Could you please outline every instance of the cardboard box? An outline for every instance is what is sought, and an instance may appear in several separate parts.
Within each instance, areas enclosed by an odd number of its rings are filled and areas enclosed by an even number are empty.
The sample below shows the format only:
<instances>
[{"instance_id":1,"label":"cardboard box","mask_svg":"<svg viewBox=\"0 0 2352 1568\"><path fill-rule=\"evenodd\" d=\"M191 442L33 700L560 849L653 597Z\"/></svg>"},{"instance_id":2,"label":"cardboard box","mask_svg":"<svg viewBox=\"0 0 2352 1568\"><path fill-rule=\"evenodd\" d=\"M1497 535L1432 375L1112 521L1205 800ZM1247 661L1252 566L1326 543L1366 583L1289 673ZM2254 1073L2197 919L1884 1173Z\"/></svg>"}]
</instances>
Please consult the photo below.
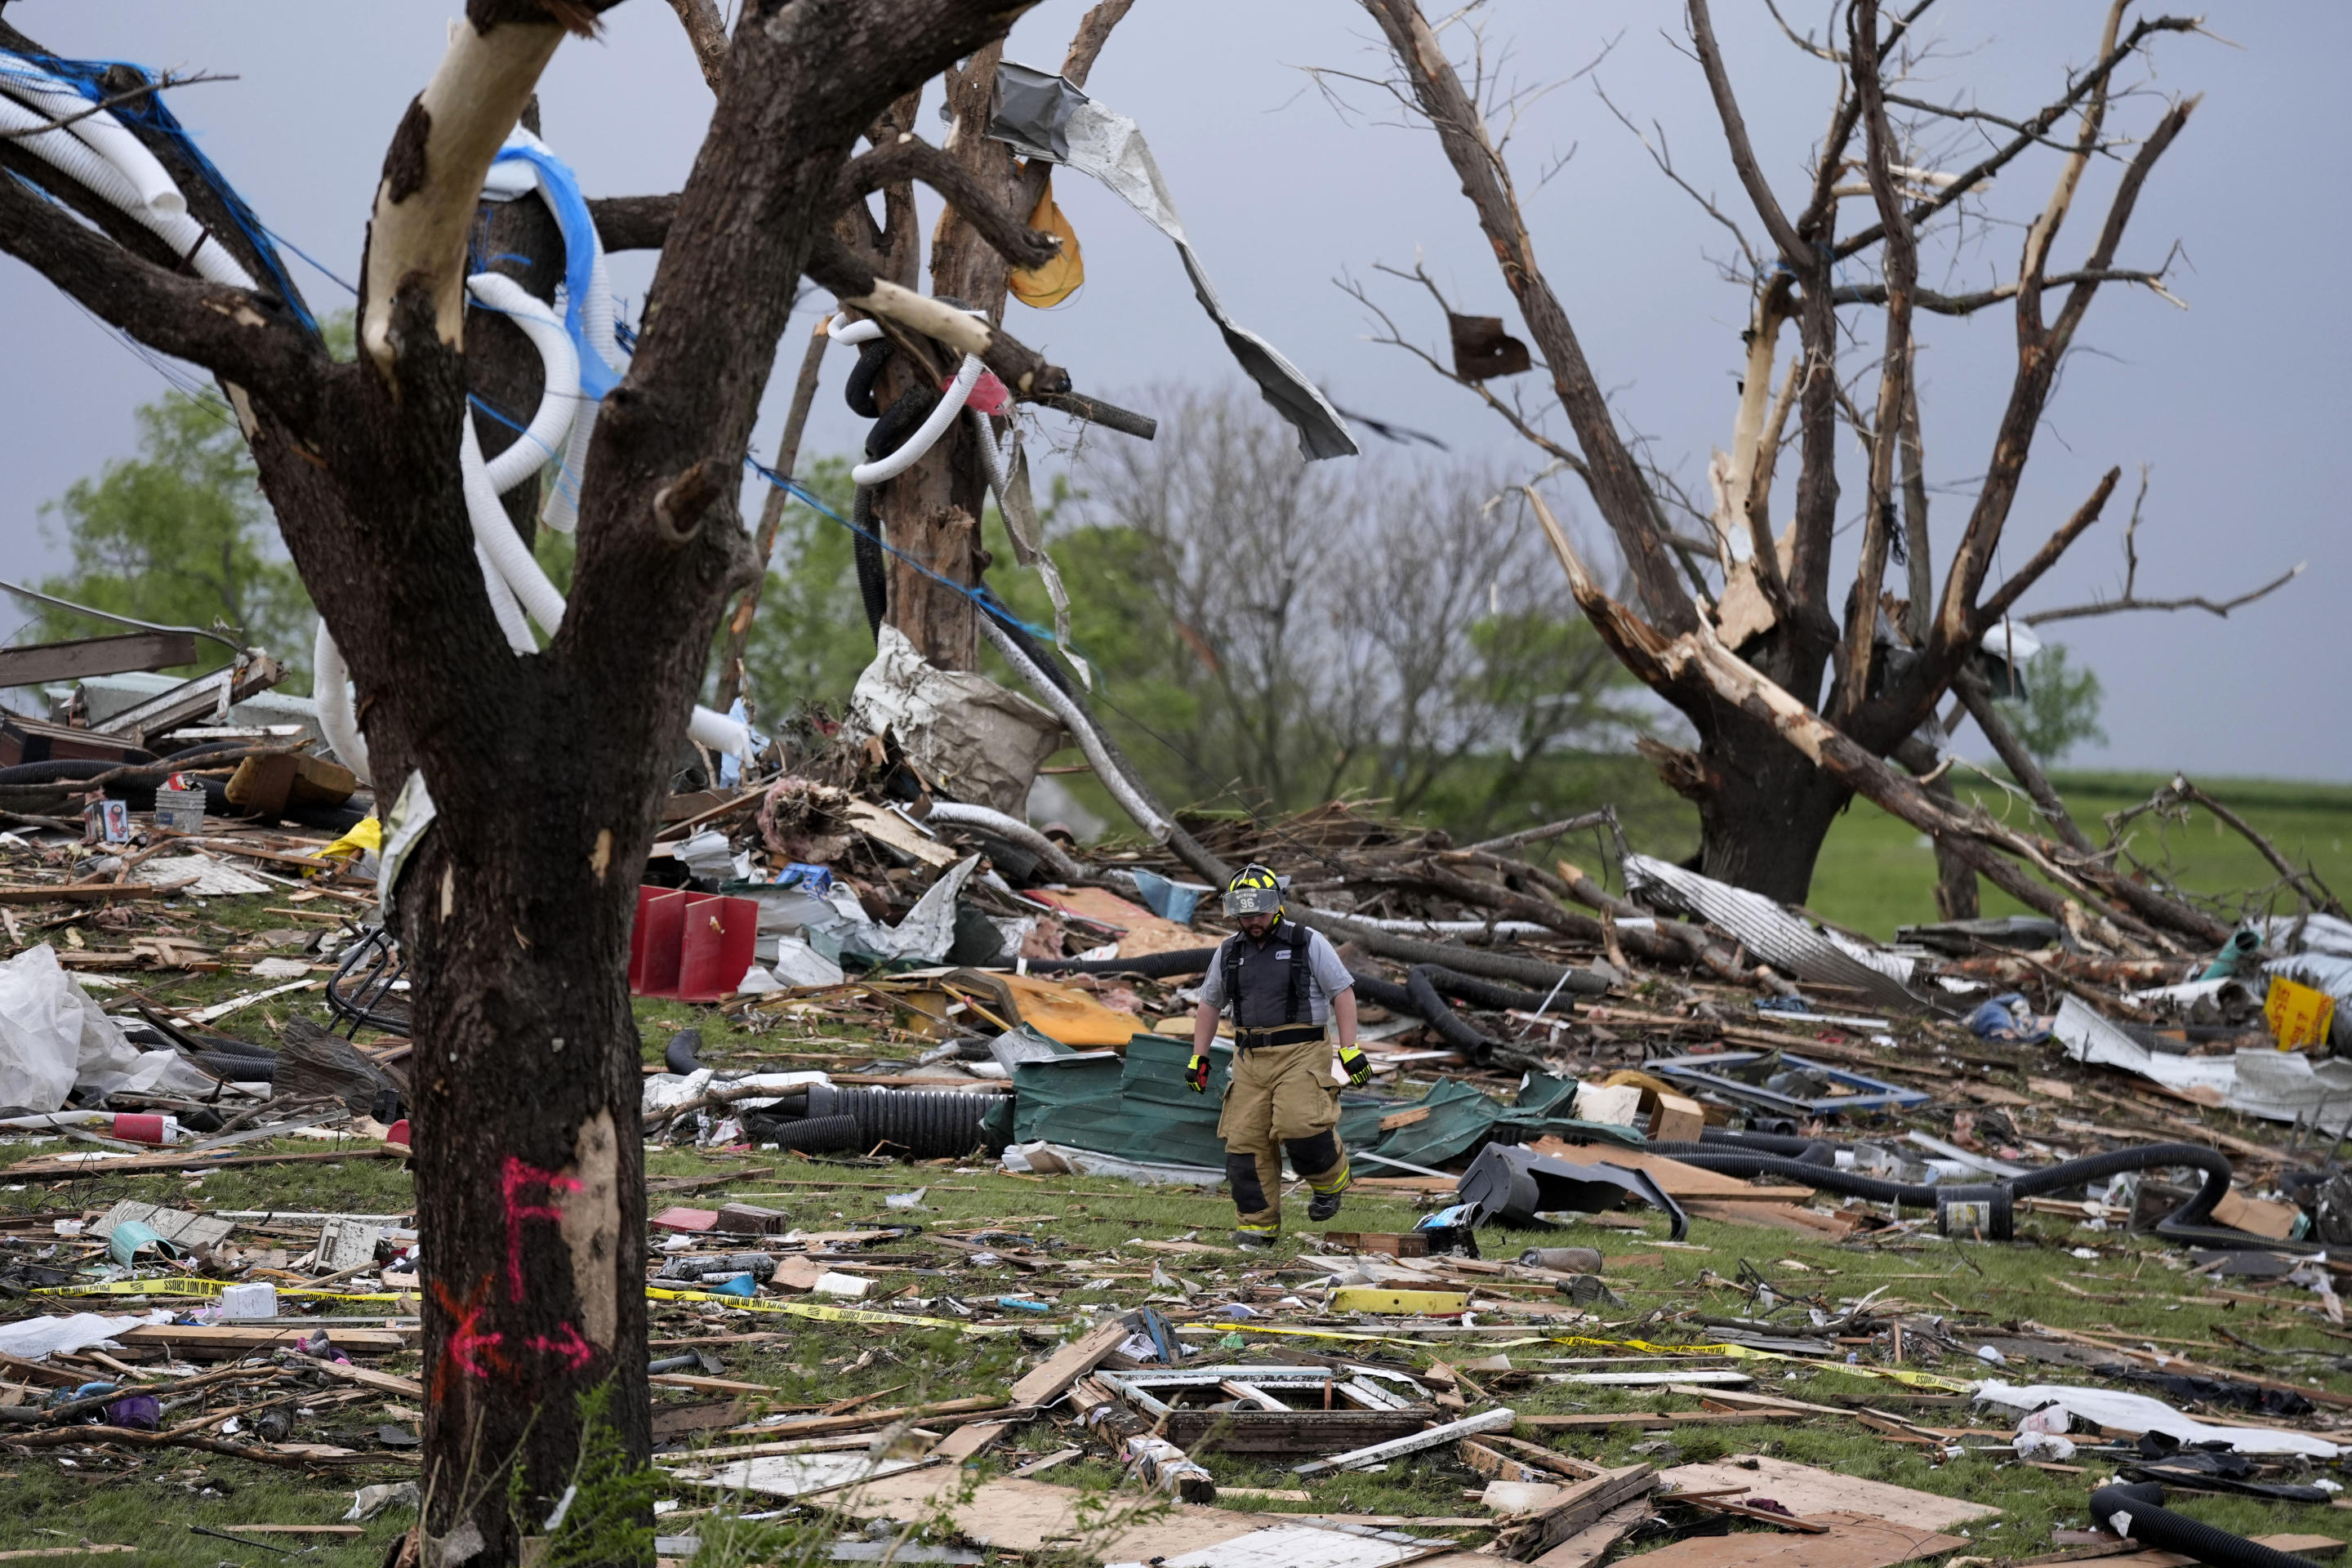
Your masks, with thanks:
<instances>
[{"instance_id":1,"label":"cardboard box","mask_svg":"<svg viewBox=\"0 0 2352 1568\"><path fill-rule=\"evenodd\" d=\"M1667 1093L1657 1096L1658 1102L1650 1119L1648 1136L1652 1142L1699 1142L1706 1121L1705 1110L1695 1100L1677 1094Z\"/></svg>"}]
</instances>

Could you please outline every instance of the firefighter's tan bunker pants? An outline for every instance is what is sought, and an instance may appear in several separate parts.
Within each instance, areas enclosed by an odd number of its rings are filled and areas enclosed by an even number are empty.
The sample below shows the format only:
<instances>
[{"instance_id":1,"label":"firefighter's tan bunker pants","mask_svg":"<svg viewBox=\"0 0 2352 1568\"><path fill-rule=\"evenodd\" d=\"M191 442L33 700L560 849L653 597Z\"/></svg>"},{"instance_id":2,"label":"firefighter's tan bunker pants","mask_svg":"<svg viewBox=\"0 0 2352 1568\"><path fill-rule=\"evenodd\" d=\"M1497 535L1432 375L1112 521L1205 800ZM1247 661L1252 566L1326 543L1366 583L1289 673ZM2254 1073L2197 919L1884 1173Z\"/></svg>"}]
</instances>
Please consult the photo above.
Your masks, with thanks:
<instances>
[{"instance_id":1,"label":"firefighter's tan bunker pants","mask_svg":"<svg viewBox=\"0 0 2352 1568\"><path fill-rule=\"evenodd\" d=\"M1293 1169L1318 1194L1339 1191L1349 1184L1348 1161L1336 1135L1339 1086L1335 1077L1336 1049L1328 1038L1285 1046L1265 1046L1236 1051L1217 1131L1227 1150L1226 1169L1243 1230L1279 1230L1282 1153L1287 1150Z\"/></svg>"}]
</instances>

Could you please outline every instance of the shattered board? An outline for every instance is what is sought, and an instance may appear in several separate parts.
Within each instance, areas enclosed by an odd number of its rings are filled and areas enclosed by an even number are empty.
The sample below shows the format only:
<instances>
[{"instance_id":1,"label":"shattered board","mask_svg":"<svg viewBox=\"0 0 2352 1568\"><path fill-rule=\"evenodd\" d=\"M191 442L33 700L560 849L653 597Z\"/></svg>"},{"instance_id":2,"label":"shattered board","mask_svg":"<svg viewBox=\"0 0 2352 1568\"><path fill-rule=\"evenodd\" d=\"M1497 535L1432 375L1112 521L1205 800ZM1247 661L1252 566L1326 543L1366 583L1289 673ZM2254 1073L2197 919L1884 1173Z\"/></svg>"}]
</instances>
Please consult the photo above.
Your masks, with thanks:
<instances>
[{"instance_id":1,"label":"shattered board","mask_svg":"<svg viewBox=\"0 0 2352 1568\"><path fill-rule=\"evenodd\" d=\"M195 879L192 884L177 890L190 896L236 896L272 892L272 885L238 868L201 854L152 858L131 869L129 879L141 885L158 886Z\"/></svg>"},{"instance_id":2,"label":"shattered board","mask_svg":"<svg viewBox=\"0 0 2352 1568\"><path fill-rule=\"evenodd\" d=\"M184 1249L211 1246L226 1238L235 1226L231 1221L193 1212L162 1208L157 1205L126 1200L119 1203L89 1226L89 1234L100 1239L110 1238L118 1224L128 1222L148 1225L162 1239Z\"/></svg>"}]
</instances>

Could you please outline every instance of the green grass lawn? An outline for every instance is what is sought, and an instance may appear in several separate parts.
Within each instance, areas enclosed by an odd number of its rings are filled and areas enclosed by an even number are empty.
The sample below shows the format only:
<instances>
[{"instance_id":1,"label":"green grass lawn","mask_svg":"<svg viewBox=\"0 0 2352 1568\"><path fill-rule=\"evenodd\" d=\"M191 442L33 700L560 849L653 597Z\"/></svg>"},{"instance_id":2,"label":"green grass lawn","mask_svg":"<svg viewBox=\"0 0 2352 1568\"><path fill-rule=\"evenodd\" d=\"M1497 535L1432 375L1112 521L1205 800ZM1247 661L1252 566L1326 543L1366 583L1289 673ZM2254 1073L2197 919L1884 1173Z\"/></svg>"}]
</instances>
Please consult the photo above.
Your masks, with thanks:
<instances>
[{"instance_id":1,"label":"green grass lawn","mask_svg":"<svg viewBox=\"0 0 2352 1568\"><path fill-rule=\"evenodd\" d=\"M1865 801L1856 800L1832 829L1819 861L1809 906L1823 917L1883 938L1891 938L1899 924L1934 921L1935 858L1927 837ZM2269 837L2294 864L2308 861L2340 896L2352 891L2352 786L2256 779L2205 779L2200 785ZM2253 847L2206 811L2192 810L2182 822L2141 816L2126 828L2129 854L2193 892L2219 898L2268 888L2277 877ZM2105 838L2105 816L2146 801L2168 775L2084 773L2053 777L2077 822L2095 844ZM1955 781L1958 793L2023 828L2034 826L2031 804L1964 773ZM2029 912L1988 883L1980 888L1986 915Z\"/></svg>"}]
</instances>

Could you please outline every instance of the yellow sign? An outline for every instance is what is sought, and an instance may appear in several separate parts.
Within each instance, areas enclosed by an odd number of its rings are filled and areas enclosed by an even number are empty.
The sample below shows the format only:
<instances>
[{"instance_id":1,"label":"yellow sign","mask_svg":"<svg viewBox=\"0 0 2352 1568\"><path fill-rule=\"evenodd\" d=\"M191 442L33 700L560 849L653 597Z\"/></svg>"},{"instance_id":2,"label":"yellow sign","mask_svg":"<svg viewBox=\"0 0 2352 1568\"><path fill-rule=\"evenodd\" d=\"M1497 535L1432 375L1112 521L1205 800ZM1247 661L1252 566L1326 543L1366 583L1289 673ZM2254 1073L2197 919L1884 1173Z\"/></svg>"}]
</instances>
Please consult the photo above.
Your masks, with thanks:
<instances>
[{"instance_id":1,"label":"yellow sign","mask_svg":"<svg viewBox=\"0 0 2352 1568\"><path fill-rule=\"evenodd\" d=\"M2264 1017L2281 1050L2302 1048L2324 1044L2328 1038L2336 1000L2326 993L2280 976L2273 976L2264 1006Z\"/></svg>"},{"instance_id":2,"label":"yellow sign","mask_svg":"<svg viewBox=\"0 0 2352 1568\"><path fill-rule=\"evenodd\" d=\"M1453 1315L1462 1313L1468 1308L1469 1299L1467 1293L1355 1287L1335 1289L1329 1302L1331 1311L1392 1314Z\"/></svg>"}]
</instances>

